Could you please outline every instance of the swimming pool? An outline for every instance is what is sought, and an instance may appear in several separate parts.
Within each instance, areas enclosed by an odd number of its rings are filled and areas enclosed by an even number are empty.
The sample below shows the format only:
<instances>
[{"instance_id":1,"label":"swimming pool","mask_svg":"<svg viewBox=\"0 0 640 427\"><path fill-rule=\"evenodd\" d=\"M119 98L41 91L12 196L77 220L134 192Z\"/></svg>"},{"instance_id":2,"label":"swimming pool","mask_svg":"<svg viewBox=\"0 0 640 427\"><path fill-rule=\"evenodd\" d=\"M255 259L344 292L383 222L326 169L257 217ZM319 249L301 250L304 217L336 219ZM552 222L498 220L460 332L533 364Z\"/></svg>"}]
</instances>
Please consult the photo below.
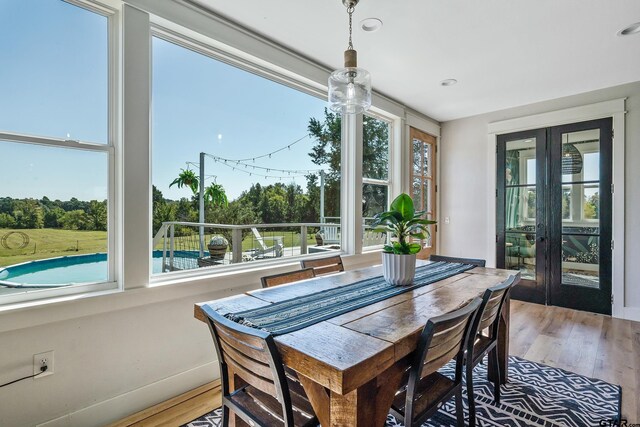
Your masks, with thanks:
<instances>
[{"instance_id":1,"label":"swimming pool","mask_svg":"<svg viewBox=\"0 0 640 427\"><path fill-rule=\"evenodd\" d=\"M59 257L33 261L0 268L0 284L10 287L36 287L40 288L55 287L84 283L98 283L107 281L108 273L107 253L102 253ZM185 264L197 264L198 252L192 251L175 251L174 256L174 261L180 260ZM162 251L153 251L153 273L160 273L162 269Z\"/></svg>"}]
</instances>

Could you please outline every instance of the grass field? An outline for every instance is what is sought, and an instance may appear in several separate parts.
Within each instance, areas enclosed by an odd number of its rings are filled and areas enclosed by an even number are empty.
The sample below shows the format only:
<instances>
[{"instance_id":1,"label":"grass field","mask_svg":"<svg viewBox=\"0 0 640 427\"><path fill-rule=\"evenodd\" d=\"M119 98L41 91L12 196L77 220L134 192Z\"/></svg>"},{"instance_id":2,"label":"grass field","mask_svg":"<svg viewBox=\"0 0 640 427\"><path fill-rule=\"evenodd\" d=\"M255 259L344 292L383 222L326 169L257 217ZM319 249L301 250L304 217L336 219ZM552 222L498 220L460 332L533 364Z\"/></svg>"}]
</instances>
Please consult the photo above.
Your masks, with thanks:
<instances>
[{"instance_id":1,"label":"grass field","mask_svg":"<svg viewBox=\"0 0 640 427\"><path fill-rule=\"evenodd\" d=\"M9 229L0 229L0 244L0 257L0 267L38 259L42 259L68 255L74 255L107 251L107 232L101 231L85 231L54 229L23 229L19 230ZM25 233L26 237L18 233ZM21 248L26 242L26 246Z\"/></svg>"},{"instance_id":2,"label":"grass field","mask_svg":"<svg viewBox=\"0 0 640 427\"><path fill-rule=\"evenodd\" d=\"M107 252L107 232L101 231L85 231L54 229L6 229L0 228L0 244L3 240L5 245L0 245L0 267L36 260L62 256L103 252ZM269 236L282 236L285 249L300 245L300 234L295 232L287 231L277 232L262 232L266 244L270 246L272 242ZM195 250L199 249L198 236L176 237L175 248L178 250ZM252 235L243 238L243 251L261 247ZM315 245L315 238L311 233L308 237L308 246ZM156 245L155 249L162 249L162 243ZM26 239L19 233L24 233L27 237ZM207 236L207 242L211 236Z\"/></svg>"}]
</instances>

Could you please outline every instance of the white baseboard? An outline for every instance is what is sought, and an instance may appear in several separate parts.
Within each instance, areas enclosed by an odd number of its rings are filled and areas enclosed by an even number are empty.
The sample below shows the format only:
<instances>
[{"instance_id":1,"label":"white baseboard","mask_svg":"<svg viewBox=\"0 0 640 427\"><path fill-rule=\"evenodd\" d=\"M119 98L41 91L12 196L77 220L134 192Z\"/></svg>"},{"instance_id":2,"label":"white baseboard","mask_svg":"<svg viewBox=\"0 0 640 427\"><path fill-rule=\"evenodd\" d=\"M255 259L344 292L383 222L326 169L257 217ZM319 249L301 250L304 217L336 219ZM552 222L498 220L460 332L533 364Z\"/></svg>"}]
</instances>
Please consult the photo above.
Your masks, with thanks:
<instances>
[{"instance_id":1,"label":"white baseboard","mask_svg":"<svg viewBox=\"0 0 640 427\"><path fill-rule=\"evenodd\" d=\"M102 426L117 421L135 413L188 391L219 378L219 367L218 362L214 361L145 386L111 398L38 425L36 427L79 427Z\"/></svg>"},{"instance_id":2,"label":"white baseboard","mask_svg":"<svg viewBox=\"0 0 640 427\"><path fill-rule=\"evenodd\" d=\"M636 307L624 307L623 312L624 319L640 322L640 308Z\"/></svg>"}]
</instances>

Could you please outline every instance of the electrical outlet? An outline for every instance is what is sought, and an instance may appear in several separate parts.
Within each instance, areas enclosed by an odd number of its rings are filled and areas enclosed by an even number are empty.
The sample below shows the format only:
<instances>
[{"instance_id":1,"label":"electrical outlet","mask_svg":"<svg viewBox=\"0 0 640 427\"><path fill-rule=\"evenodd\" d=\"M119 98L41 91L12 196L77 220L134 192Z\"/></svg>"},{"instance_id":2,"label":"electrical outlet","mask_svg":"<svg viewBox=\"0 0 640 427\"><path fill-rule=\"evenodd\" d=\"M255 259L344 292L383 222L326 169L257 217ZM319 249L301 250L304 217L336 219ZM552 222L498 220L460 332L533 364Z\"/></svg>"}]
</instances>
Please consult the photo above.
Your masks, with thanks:
<instances>
[{"instance_id":1,"label":"electrical outlet","mask_svg":"<svg viewBox=\"0 0 640 427\"><path fill-rule=\"evenodd\" d=\"M51 375L54 373L54 350L45 352L33 355L33 375L39 374L36 379ZM41 367L47 365L47 370L42 374Z\"/></svg>"}]
</instances>

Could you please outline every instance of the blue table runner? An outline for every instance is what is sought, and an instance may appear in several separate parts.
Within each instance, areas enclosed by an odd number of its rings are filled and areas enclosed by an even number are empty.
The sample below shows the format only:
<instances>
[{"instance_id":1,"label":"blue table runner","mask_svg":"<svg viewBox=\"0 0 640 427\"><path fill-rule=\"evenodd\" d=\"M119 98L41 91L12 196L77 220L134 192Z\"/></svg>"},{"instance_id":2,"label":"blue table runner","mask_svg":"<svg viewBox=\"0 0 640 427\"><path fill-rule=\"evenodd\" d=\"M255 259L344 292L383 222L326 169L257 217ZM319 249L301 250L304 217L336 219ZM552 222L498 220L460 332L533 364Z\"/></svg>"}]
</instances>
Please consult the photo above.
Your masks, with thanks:
<instances>
[{"instance_id":1,"label":"blue table runner","mask_svg":"<svg viewBox=\"0 0 640 427\"><path fill-rule=\"evenodd\" d=\"M408 286L395 286L386 282L382 276L377 276L341 286L278 302L267 306L234 313L229 313L224 316L229 319L247 326L252 327L266 331L275 336L292 332L357 309L447 278L474 268L474 265L448 262L434 262L427 265L416 268L414 283Z\"/></svg>"}]
</instances>

